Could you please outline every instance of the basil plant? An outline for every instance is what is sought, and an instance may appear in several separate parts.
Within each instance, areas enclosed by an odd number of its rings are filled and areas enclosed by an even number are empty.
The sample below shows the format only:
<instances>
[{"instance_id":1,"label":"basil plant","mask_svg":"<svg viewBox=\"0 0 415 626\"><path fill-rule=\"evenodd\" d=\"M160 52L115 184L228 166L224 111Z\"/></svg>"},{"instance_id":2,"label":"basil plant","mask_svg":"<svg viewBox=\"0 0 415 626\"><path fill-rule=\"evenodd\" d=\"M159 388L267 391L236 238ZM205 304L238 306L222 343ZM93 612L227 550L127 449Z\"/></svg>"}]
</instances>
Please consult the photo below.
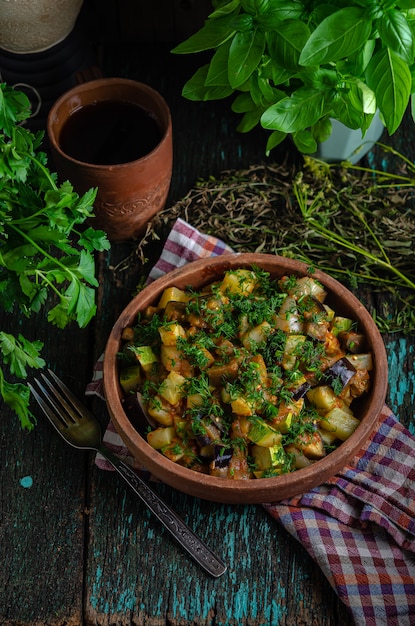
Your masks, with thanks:
<instances>
[{"instance_id":1,"label":"basil plant","mask_svg":"<svg viewBox=\"0 0 415 626\"><path fill-rule=\"evenodd\" d=\"M183 54L211 51L210 62L199 69L184 86L182 93L188 100L201 101L221 99L237 94L232 103L232 110L243 115L237 129L245 133L259 124L270 131L266 148L267 154L290 134L300 152L311 154L317 150L317 144L330 136L332 127L331 120L336 119L350 129L361 129L364 136L377 110L390 135L399 127L413 91L415 20L415 0L224 0L213 0L213 10L200 30L173 49L172 53Z\"/></svg>"}]
</instances>

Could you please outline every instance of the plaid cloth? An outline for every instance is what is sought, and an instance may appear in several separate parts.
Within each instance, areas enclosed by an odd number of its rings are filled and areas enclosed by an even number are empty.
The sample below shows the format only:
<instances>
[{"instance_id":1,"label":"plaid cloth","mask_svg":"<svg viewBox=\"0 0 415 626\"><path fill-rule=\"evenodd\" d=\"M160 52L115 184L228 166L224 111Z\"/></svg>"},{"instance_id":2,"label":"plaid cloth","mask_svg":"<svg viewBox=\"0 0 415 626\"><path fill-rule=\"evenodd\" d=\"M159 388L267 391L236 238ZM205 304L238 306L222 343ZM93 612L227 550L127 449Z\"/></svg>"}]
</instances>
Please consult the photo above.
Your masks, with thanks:
<instances>
[{"instance_id":1,"label":"plaid cloth","mask_svg":"<svg viewBox=\"0 0 415 626\"><path fill-rule=\"evenodd\" d=\"M265 509L299 541L321 568L332 587L351 612L357 626L410 626L415 624L415 439L398 421L385 405L373 434L361 450L343 470L324 484L303 495L275 503L264 503ZM231 253L231 249L218 239L204 235L179 218L171 231L159 260L149 275L148 283L174 268L202 257ZM110 421L104 437L107 446L138 470L142 470L131 456ZM97 363L93 379L87 389L87 394L102 395L102 360ZM96 463L101 469L112 469L101 456L97 454Z\"/></svg>"}]
</instances>

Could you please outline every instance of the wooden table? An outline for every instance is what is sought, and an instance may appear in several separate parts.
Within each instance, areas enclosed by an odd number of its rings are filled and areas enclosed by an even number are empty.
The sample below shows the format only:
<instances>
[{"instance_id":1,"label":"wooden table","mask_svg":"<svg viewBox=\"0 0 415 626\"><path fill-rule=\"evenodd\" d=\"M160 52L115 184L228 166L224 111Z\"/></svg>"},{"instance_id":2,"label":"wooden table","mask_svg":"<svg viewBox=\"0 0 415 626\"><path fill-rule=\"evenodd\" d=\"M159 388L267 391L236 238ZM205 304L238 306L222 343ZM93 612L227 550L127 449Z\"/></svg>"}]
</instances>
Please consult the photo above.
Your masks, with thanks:
<instances>
[{"instance_id":1,"label":"wooden table","mask_svg":"<svg viewBox=\"0 0 415 626\"><path fill-rule=\"evenodd\" d=\"M102 626L162 625L269 626L352 626L353 620L307 552L259 506L229 506L193 499L160 484L155 488L228 564L228 572L217 581L208 577L188 558L116 474L98 471L92 456L68 448L38 413L38 426L30 434L21 432L14 416L3 405L0 423L1 488L0 493L0 626L76 626L84 624ZM180 94L183 81L192 71L189 61L159 49L157 55L134 48L106 50L102 62L107 75L125 76L147 82L164 94L170 105L173 117L175 148L174 171L169 204L181 198L198 178L264 161L264 135L259 131L246 136L235 132L236 122L226 103L195 104L184 100ZM161 247L161 241L154 246L154 256L144 268L137 266L118 273L111 269L131 251L131 245L118 245L97 259L100 280L98 317L83 331L74 326L63 331L51 329L40 315L29 321L7 317L2 324L45 342L43 357L77 394L82 396L97 357L101 354L111 326L134 292L140 275L148 272ZM415 390L413 363L415 344L414 336L384 336L391 368L388 401L403 423L414 430L413 410ZM408 124L393 139L394 145L413 157L415 132ZM96 401L93 408L106 420L103 403ZM380 159L375 150L369 155L372 163ZM272 159L283 159L288 145ZM33 481L31 488L25 487L26 476Z\"/></svg>"}]
</instances>

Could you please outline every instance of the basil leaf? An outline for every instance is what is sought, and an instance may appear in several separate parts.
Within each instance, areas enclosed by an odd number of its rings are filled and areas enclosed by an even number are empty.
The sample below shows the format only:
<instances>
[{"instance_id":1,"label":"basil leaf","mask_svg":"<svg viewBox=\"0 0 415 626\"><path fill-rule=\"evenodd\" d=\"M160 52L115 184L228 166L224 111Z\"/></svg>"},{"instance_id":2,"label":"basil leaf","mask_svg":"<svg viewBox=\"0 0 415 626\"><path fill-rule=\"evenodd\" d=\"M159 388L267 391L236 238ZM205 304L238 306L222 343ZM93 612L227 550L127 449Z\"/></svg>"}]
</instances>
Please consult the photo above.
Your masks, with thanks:
<instances>
[{"instance_id":1,"label":"basil leaf","mask_svg":"<svg viewBox=\"0 0 415 626\"><path fill-rule=\"evenodd\" d=\"M236 31L233 15L229 15L213 20L208 20L201 29L186 40L174 48L171 52L177 54L186 54L200 52L216 48L234 35Z\"/></svg>"},{"instance_id":2,"label":"basil leaf","mask_svg":"<svg viewBox=\"0 0 415 626\"><path fill-rule=\"evenodd\" d=\"M317 150L317 143L312 134L309 130L305 129L295 133L293 133L293 139L294 143L298 149L302 152L306 154L314 154Z\"/></svg>"},{"instance_id":3,"label":"basil leaf","mask_svg":"<svg viewBox=\"0 0 415 626\"><path fill-rule=\"evenodd\" d=\"M318 65L344 58L359 50L364 42L368 40L372 30L370 21L368 21L365 10L357 7L346 7L335 12L324 19L316 28L311 35L304 47L300 56L299 63L305 66Z\"/></svg>"},{"instance_id":4,"label":"basil leaf","mask_svg":"<svg viewBox=\"0 0 415 626\"><path fill-rule=\"evenodd\" d=\"M209 18L218 18L225 15L228 15L236 10L240 8L240 0L231 0L228 2L222 3L219 7L215 8L215 9L209 16Z\"/></svg>"},{"instance_id":5,"label":"basil leaf","mask_svg":"<svg viewBox=\"0 0 415 626\"><path fill-rule=\"evenodd\" d=\"M263 114L261 118L261 123L264 128L272 130L278 130L285 133L294 133L311 126L317 122L324 112L325 103L324 92L318 89L312 89L305 87L300 88L289 97L284 98L275 104L269 107Z\"/></svg>"},{"instance_id":6,"label":"basil leaf","mask_svg":"<svg viewBox=\"0 0 415 626\"><path fill-rule=\"evenodd\" d=\"M231 87L235 89L241 86L251 75L258 66L261 61L265 48L265 37L257 28L251 31L236 33L232 41L229 52L229 59L228 76Z\"/></svg>"},{"instance_id":7,"label":"basil leaf","mask_svg":"<svg viewBox=\"0 0 415 626\"><path fill-rule=\"evenodd\" d=\"M266 154L268 157L270 153L272 149L273 149L281 143L286 138L287 134L279 131L274 131L268 138L266 146Z\"/></svg>"},{"instance_id":8,"label":"basil leaf","mask_svg":"<svg viewBox=\"0 0 415 626\"><path fill-rule=\"evenodd\" d=\"M316 141L320 143L326 141L330 136L332 132L332 123L331 118L327 117L321 119L313 126L311 130L313 137Z\"/></svg>"},{"instance_id":9,"label":"basil leaf","mask_svg":"<svg viewBox=\"0 0 415 626\"><path fill-rule=\"evenodd\" d=\"M408 64L412 64L414 56L414 39L412 30L407 21L404 15L401 11L395 9L387 11L378 19L377 24L380 36L384 44L392 50Z\"/></svg>"},{"instance_id":10,"label":"basil leaf","mask_svg":"<svg viewBox=\"0 0 415 626\"><path fill-rule=\"evenodd\" d=\"M182 92L182 96L192 101L204 101L220 99L228 97L233 91L232 87L223 86L211 86L205 84L207 79L209 69L209 65L205 65L197 70L195 74L186 83L183 88Z\"/></svg>"},{"instance_id":11,"label":"basil leaf","mask_svg":"<svg viewBox=\"0 0 415 626\"><path fill-rule=\"evenodd\" d=\"M411 73L406 63L390 49L384 48L375 54L366 71L366 81L368 85L375 93L378 107L382 114L387 128L390 134L394 133L400 124L408 104L411 87Z\"/></svg>"},{"instance_id":12,"label":"basil leaf","mask_svg":"<svg viewBox=\"0 0 415 626\"><path fill-rule=\"evenodd\" d=\"M263 110L255 108L255 110L247 111L238 125L237 130L244 133L248 132L258 125Z\"/></svg>"},{"instance_id":13,"label":"basil leaf","mask_svg":"<svg viewBox=\"0 0 415 626\"><path fill-rule=\"evenodd\" d=\"M310 35L310 31L306 24L300 21L295 20L283 23L276 28L274 32L270 34L268 41L269 50L272 58L277 64L287 70L297 70L299 66L299 60L302 49Z\"/></svg>"},{"instance_id":14,"label":"basil leaf","mask_svg":"<svg viewBox=\"0 0 415 626\"><path fill-rule=\"evenodd\" d=\"M232 104L232 111L239 113L244 113L254 111L257 107L249 93L240 93L235 99Z\"/></svg>"},{"instance_id":15,"label":"basil leaf","mask_svg":"<svg viewBox=\"0 0 415 626\"><path fill-rule=\"evenodd\" d=\"M229 87L228 71L227 69L230 44L230 40L218 47L210 62L207 74L205 80L205 86L222 86Z\"/></svg>"},{"instance_id":16,"label":"basil leaf","mask_svg":"<svg viewBox=\"0 0 415 626\"><path fill-rule=\"evenodd\" d=\"M277 7L275 2L271 3L270 4L269 8L257 16L257 21L264 29L269 30L273 29L283 21L300 19L304 14L304 4L299 0L279 0Z\"/></svg>"}]
</instances>

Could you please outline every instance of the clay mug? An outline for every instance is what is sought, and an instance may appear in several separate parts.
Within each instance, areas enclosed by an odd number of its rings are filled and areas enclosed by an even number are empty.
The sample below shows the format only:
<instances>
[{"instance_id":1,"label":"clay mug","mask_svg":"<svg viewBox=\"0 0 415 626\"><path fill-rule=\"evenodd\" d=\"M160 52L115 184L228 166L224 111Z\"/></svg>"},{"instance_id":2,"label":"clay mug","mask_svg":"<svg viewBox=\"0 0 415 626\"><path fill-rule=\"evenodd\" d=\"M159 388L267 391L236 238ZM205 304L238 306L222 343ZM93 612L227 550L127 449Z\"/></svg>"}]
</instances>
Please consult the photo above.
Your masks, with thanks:
<instances>
[{"instance_id":1,"label":"clay mug","mask_svg":"<svg viewBox=\"0 0 415 626\"><path fill-rule=\"evenodd\" d=\"M144 231L147 224L165 205L171 181L173 156L171 115L167 103L159 93L149 86L133 80L121 78L103 78L78 85L65 93L54 103L48 115L47 130L53 162L60 181L69 180L76 192L82 194L92 187L98 188L91 225L106 232L110 241L120 242L138 238Z\"/></svg>"}]
</instances>

